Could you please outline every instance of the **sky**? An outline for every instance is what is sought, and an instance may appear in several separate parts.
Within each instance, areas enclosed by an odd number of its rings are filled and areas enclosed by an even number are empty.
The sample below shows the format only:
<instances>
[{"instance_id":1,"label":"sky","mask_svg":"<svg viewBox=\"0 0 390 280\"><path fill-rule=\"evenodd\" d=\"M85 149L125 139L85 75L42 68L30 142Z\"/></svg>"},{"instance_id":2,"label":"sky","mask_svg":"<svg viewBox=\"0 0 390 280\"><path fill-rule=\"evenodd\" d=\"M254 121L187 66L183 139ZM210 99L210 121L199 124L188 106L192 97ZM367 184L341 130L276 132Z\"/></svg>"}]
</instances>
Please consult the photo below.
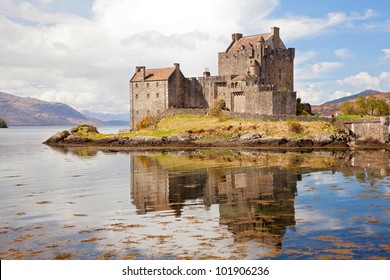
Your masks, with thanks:
<instances>
[{"instance_id":1,"label":"sky","mask_svg":"<svg viewBox=\"0 0 390 280\"><path fill-rule=\"evenodd\" d=\"M24 0L0 0L0 91L23 97L35 97L46 101L66 103L78 110L105 113L126 113L129 109L129 80L139 64L148 68L171 67L175 63L180 63L183 74L188 77L200 77L207 66L213 75L217 75L217 53L225 51L230 42L232 33L250 35L270 32L272 26L279 26L282 39L287 47L296 48L295 69L295 90L302 101L317 104L358 93L367 89L390 91L390 2L374 0L329 0L325 1L303 0L202 0L193 1L176 0Z\"/></svg>"}]
</instances>

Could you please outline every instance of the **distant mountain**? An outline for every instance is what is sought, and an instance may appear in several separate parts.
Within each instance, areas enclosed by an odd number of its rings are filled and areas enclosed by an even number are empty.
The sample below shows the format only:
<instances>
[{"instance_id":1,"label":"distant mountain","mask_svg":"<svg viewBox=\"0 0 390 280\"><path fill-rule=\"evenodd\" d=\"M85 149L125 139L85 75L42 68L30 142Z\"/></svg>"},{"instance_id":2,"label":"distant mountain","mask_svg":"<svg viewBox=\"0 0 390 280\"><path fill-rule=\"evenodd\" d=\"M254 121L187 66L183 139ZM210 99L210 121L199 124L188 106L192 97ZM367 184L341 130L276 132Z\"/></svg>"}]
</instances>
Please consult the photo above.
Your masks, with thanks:
<instances>
[{"instance_id":1,"label":"distant mountain","mask_svg":"<svg viewBox=\"0 0 390 280\"><path fill-rule=\"evenodd\" d=\"M101 113L91 112L87 110L84 110L80 112L82 113L82 114L88 117L96 118L105 122L110 125L129 125L130 115L129 113L121 114L111 114Z\"/></svg>"},{"instance_id":2,"label":"distant mountain","mask_svg":"<svg viewBox=\"0 0 390 280\"><path fill-rule=\"evenodd\" d=\"M356 99L361 96L366 96L378 93L380 93L379 91L371 90L366 90L357 94L341 98L330 101L329 101L323 104L332 104L349 101L349 100Z\"/></svg>"},{"instance_id":3,"label":"distant mountain","mask_svg":"<svg viewBox=\"0 0 390 280\"><path fill-rule=\"evenodd\" d=\"M16 125L71 125L85 123L96 125L96 126L105 124L104 122L94 118L84 116L84 115L67 105L62 103L56 103L48 102L33 98L23 98L6 93L0 92L0 116L6 121L9 126Z\"/></svg>"},{"instance_id":4,"label":"distant mountain","mask_svg":"<svg viewBox=\"0 0 390 280\"><path fill-rule=\"evenodd\" d=\"M366 90L357 94L329 101L321 105L312 105L312 112L315 113L319 113L320 115L327 116L336 115L334 114L339 113L339 109L341 105L342 104L347 101L351 101L352 102L356 100L361 96L373 96L379 99L381 99L385 101L390 105L390 92L382 92L371 90Z\"/></svg>"}]
</instances>

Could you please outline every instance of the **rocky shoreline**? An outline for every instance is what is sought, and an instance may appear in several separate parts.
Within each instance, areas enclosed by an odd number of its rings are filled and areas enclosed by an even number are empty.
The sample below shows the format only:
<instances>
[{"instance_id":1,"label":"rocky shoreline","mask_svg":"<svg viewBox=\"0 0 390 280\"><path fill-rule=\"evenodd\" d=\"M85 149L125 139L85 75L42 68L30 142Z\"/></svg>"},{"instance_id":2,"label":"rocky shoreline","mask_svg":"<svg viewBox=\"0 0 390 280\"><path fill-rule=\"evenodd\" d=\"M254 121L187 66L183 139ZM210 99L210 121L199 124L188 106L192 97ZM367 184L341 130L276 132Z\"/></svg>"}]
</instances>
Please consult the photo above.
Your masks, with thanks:
<instances>
[{"instance_id":1,"label":"rocky shoreline","mask_svg":"<svg viewBox=\"0 0 390 280\"><path fill-rule=\"evenodd\" d=\"M331 134L318 134L314 136L307 136L297 139L292 139L284 137L266 137L257 133L249 133L242 135L236 135L230 138L217 137L213 138L198 137L188 134L173 134L169 136L128 136L116 135L102 136L95 127L87 125L81 125L70 130L65 130L57 133L42 143L51 146L82 146L108 148L133 149L158 148L224 148L305 148L325 148L329 149L342 148L346 149L351 148L371 148L390 149L390 144L371 140L358 140L349 135L343 133Z\"/></svg>"}]
</instances>

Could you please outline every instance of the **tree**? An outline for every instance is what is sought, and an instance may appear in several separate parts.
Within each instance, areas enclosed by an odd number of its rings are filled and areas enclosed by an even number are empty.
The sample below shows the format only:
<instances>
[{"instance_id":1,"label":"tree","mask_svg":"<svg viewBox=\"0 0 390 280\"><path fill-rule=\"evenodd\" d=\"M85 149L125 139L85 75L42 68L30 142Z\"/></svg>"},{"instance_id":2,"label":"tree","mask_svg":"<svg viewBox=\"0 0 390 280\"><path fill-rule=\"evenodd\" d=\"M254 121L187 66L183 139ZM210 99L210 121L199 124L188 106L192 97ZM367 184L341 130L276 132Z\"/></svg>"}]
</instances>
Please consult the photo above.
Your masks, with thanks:
<instances>
[{"instance_id":1,"label":"tree","mask_svg":"<svg viewBox=\"0 0 390 280\"><path fill-rule=\"evenodd\" d=\"M309 103L303 103L301 102L301 98L297 98L296 102L296 113L298 116L303 115L312 115L311 106Z\"/></svg>"},{"instance_id":2,"label":"tree","mask_svg":"<svg viewBox=\"0 0 390 280\"><path fill-rule=\"evenodd\" d=\"M368 105L367 98L365 96L361 96L357 99L356 104L359 108L361 112L361 114L365 115L368 114Z\"/></svg>"},{"instance_id":3,"label":"tree","mask_svg":"<svg viewBox=\"0 0 390 280\"><path fill-rule=\"evenodd\" d=\"M390 109L388 104L383 100L378 100L377 106L378 108L378 114L379 116L383 116L390 115Z\"/></svg>"},{"instance_id":4,"label":"tree","mask_svg":"<svg viewBox=\"0 0 390 280\"><path fill-rule=\"evenodd\" d=\"M365 97L367 96L361 96L354 102L344 102L340 107L340 111L348 115L353 114L360 114L374 116L380 116L389 115L390 111L389 106L384 100L378 99L373 96Z\"/></svg>"},{"instance_id":5,"label":"tree","mask_svg":"<svg viewBox=\"0 0 390 280\"><path fill-rule=\"evenodd\" d=\"M374 116L375 110L377 109L378 105L378 101L380 101L375 98L376 97L370 96L371 97L367 97L366 100L367 107L367 111L369 115Z\"/></svg>"},{"instance_id":6,"label":"tree","mask_svg":"<svg viewBox=\"0 0 390 280\"><path fill-rule=\"evenodd\" d=\"M339 110L343 113L347 115L356 114L356 107L355 103L351 102L345 102L340 106Z\"/></svg>"}]
</instances>

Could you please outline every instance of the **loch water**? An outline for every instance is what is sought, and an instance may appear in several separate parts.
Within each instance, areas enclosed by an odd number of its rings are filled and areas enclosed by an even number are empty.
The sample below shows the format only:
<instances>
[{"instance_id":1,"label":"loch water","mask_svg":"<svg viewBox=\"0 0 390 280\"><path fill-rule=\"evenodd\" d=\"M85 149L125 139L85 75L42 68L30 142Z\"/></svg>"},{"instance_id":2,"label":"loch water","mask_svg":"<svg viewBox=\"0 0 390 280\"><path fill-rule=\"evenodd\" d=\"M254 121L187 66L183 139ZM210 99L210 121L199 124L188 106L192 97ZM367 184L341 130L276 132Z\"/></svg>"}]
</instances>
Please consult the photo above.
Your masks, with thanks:
<instances>
[{"instance_id":1,"label":"loch water","mask_svg":"<svg viewBox=\"0 0 390 280\"><path fill-rule=\"evenodd\" d=\"M53 148L40 143L64 127L12 127L0 131L0 259L190 259L390 259L390 152L383 150L326 150L320 151L276 150L272 151L251 149L245 150L221 149L158 151L116 151L81 148ZM107 131L114 128L101 128Z\"/></svg>"}]
</instances>

